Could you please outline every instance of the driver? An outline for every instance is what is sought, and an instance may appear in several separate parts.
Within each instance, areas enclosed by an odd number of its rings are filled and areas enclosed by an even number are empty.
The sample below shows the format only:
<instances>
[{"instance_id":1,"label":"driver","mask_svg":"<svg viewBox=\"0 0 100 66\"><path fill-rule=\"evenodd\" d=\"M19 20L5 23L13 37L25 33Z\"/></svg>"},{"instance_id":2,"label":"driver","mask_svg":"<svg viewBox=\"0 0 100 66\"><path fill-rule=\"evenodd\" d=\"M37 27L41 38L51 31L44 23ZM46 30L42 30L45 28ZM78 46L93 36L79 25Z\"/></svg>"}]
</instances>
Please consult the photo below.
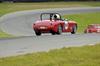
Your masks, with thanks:
<instances>
[{"instance_id":1,"label":"driver","mask_svg":"<svg viewBox=\"0 0 100 66\"><path fill-rule=\"evenodd\" d=\"M65 22L64 27L65 25L65 29L68 29L68 19L65 19L64 22Z\"/></svg>"},{"instance_id":2,"label":"driver","mask_svg":"<svg viewBox=\"0 0 100 66\"><path fill-rule=\"evenodd\" d=\"M61 19L59 14L55 14L54 16L54 20L60 20L64 21L64 28L65 30L68 29L68 19Z\"/></svg>"},{"instance_id":3,"label":"driver","mask_svg":"<svg viewBox=\"0 0 100 66\"><path fill-rule=\"evenodd\" d=\"M60 15L56 14L54 16L54 20L60 20Z\"/></svg>"}]
</instances>

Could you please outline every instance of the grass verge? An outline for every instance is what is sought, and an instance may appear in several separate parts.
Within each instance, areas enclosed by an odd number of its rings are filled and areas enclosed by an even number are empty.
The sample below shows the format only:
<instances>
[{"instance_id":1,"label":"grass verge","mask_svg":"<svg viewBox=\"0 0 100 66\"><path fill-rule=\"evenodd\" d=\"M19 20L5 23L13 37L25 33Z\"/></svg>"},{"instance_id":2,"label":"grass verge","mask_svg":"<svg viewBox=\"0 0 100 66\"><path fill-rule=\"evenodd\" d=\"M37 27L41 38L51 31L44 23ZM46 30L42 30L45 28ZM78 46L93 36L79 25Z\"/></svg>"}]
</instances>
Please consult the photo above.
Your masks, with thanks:
<instances>
[{"instance_id":1,"label":"grass verge","mask_svg":"<svg viewBox=\"0 0 100 66\"><path fill-rule=\"evenodd\" d=\"M15 37L12 35L8 34L4 32L0 29L0 38L6 38Z\"/></svg>"},{"instance_id":2,"label":"grass verge","mask_svg":"<svg viewBox=\"0 0 100 66\"><path fill-rule=\"evenodd\" d=\"M99 19L100 15L100 12L97 12L93 13L87 13L79 14L65 15L64 18L68 18L70 20L75 20L78 24L78 32L83 32L84 30L87 26L87 25L92 24L100 24L100 17Z\"/></svg>"},{"instance_id":3,"label":"grass verge","mask_svg":"<svg viewBox=\"0 0 100 66\"><path fill-rule=\"evenodd\" d=\"M0 32L0 38L4 38L13 37L15 37L4 32Z\"/></svg>"},{"instance_id":4,"label":"grass verge","mask_svg":"<svg viewBox=\"0 0 100 66\"><path fill-rule=\"evenodd\" d=\"M8 13L17 11L28 10L39 9L52 8L58 8L71 7L78 7L91 6L100 6L100 2L43 2L41 3L0 3L0 16L1 16Z\"/></svg>"},{"instance_id":5,"label":"grass verge","mask_svg":"<svg viewBox=\"0 0 100 66\"><path fill-rule=\"evenodd\" d=\"M0 58L0 66L99 66L100 64L100 44L98 44L94 46L90 46L76 47L64 48L60 49L52 50L48 52L40 52L31 54L21 55L23 56L10 57L4 58Z\"/></svg>"}]
</instances>

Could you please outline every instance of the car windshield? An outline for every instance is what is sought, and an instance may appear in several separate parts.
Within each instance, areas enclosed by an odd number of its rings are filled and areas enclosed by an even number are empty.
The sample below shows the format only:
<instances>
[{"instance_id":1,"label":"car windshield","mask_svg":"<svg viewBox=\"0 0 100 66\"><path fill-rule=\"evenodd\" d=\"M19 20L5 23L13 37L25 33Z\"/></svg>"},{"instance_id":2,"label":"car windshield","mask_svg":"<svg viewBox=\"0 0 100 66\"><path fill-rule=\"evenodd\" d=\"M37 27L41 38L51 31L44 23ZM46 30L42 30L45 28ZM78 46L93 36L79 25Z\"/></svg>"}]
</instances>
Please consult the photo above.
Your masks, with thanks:
<instances>
[{"instance_id":1,"label":"car windshield","mask_svg":"<svg viewBox=\"0 0 100 66\"><path fill-rule=\"evenodd\" d=\"M40 17L42 21L43 20L58 20L59 19L60 21L61 17L60 14L56 13L42 13Z\"/></svg>"},{"instance_id":2,"label":"car windshield","mask_svg":"<svg viewBox=\"0 0 100 66\"><path fill-rule=\"evenodd\" d=\"M42 20L49 20L50 19L50 15L49 14L45 14L43 15L42 16Z\"/></svg>"}]
</instances>

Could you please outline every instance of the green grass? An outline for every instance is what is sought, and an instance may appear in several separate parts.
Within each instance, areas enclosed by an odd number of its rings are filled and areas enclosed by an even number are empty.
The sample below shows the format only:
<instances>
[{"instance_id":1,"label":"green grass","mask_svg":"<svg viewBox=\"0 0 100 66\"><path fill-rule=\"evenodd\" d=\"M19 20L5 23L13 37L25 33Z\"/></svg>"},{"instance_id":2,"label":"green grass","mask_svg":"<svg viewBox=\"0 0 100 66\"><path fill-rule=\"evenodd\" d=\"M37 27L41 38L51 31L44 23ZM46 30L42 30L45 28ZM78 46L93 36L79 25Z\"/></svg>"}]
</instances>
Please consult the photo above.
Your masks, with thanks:
<instances>
[{"instance_id":1,"label":"green grass","mask_svg":"<svg viewBox=\"0 0 100 66\"><path fill-rule=\"evenodd\" d=\"M98 44L94 46L87 46L79 47L75 47L65 48L52 50L48 52L41 52L30 54L23 55L12 57L0 58L0 66L100 66L100 44Z\"/></svg>"},{"instance_id":2,"label":"green grass","mask_svg":"<svg viewBox=\"0 0 100 66\"><path fill-rule=\"evenodd\" d=\"M0 38L4 38L15 37L12 35L10 35L2 31L0 33Z\"/></svg>"},{"instance_id":3,"label":"green grass","mask_svg":"<svg viewBox=\"0 0 100 66\"><path fill-rule=\"evenodd\" d=\"M28 10L38 9L51 8L58 8L71 7L77 7L90 6L100 6L100 2L44 2L42 3L0 3L0 14L1 16L8 13L17 11Z\"/></svg>"},{"instance_id":4,"label":"green grass","mask_svg":"<svg viewBox=\"0 0 100 66\"><path fill-rule=\"evenodd\" d=\"M83 32L84 30L87 26L87 25L92 24L100 24L100 12L96 12L94 13L87 13L79 14L65 15L64 18L68 18L70 20L75 20L78 24L78 32Z\"/></svg>"}]
</instances>

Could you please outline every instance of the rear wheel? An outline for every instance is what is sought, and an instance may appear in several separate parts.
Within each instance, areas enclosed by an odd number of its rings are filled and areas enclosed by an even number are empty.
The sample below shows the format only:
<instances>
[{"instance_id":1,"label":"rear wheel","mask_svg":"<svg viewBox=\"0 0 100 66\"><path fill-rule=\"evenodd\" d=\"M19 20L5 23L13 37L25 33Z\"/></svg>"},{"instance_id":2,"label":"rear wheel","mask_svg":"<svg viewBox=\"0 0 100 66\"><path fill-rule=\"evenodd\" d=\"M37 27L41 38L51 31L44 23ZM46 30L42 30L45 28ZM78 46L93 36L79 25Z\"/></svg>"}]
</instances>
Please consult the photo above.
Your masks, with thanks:
<instances>
[{"instance_id":1,"label":"rear wheel","mask_svg":"<svg viewBox=\"0 0 100 66\"><path fill-rule=\"evenodd\" d=\"M84 33L89 33L89 30L85 30Z\"/></svg>"},{"instance_id":2,"label":"rear wheel","mask_svg":"<svg viewBox=\"0 0 100 66\"><path fill-rule=\"evenodd\" d=\"M53 35L57 34L53 31L50 33Z\"/></svg>"},{"instance_id":3,"label":"rear wheel","mask_svg":"<svg viewBox=\"0 0 100 66\"><path fill-rule=\"evenodd\" d=\"M71 34L75 34L77 30L77 26L76 25L72 27L72 31Z\"/></svg>"},{"instance_id":4,"label":"rear wheel","mask_svg":"<svg viewBox=\"0 0 100 66\"><path fill-rule=\"evenodd\" d=\"M59 36L62 32L62 28L60 24L58 27L57 33Z\"/></svg>"},{"instance_id":5,"label":"rear wheel","mask_svg":"<svg viewBox=\"0 0 100 66\"><path fill-rule=\"evenodd\" d=\"M35 31L35 34L38 36L42 35L41 34L41 32L39 31Z\"/></svg>"}]
</instances>

